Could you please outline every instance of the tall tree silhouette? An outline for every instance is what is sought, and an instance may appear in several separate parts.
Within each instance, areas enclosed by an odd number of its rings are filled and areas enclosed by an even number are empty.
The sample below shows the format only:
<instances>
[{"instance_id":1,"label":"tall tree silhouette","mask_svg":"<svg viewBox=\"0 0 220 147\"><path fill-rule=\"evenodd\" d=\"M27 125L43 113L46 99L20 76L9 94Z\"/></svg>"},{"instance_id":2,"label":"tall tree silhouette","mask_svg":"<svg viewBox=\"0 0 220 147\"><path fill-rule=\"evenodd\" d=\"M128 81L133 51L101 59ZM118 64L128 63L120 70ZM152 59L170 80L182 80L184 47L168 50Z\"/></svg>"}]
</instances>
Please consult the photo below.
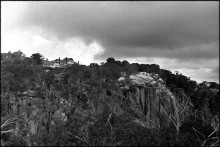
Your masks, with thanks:
<instances>
[{"instance_id":1,"label":"tall tree silhouette","mask_svg":"<svg viewBox=\"0 0 220 147\"><path fill-rule=\"evenodd\" d=\"M42 65L43 64L43 60L44 58L42 54L36 53L34 54L32 54L31 58L35 60L37 64L38 65Z\"/></svg>"}]
</instances>

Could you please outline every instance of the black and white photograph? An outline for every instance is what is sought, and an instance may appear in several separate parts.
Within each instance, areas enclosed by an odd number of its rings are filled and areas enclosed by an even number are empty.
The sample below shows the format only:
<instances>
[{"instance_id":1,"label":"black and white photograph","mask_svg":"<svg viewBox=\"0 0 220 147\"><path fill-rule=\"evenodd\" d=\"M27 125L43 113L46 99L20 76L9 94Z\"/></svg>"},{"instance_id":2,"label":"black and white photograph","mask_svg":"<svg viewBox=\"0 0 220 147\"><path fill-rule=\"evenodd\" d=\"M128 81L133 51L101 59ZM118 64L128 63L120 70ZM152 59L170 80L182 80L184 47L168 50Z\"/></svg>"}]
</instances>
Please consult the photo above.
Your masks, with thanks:
<instances>
[{"instance_id":1,"label":"black and white photograph","mask_svg":"<svg viewBox=\"0 0 220 147\"><path fill-rule=\"evenodd\" d=\"M209 146L219 146L219 1L1 1L1 146Z\"/></svg>"}]
</instances>

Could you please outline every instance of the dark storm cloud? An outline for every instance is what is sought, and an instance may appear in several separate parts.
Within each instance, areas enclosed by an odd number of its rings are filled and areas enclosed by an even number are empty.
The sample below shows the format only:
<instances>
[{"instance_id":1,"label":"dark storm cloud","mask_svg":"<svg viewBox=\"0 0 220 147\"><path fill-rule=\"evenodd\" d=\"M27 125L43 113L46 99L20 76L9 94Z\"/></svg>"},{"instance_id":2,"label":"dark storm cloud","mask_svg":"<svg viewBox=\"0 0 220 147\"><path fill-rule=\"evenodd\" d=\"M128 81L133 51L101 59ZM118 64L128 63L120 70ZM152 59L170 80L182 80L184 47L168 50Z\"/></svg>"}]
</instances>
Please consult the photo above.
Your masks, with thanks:
<instances>
[{"instance_id":1,"label":"dark storm cloud","mask_svg":"<svg viewBox=\"0 0 220 147\"><path fill-rule=\"evenodd\" d=\"M176 59L183 61L187 60L188 61L190 60L191 62L203 59L204 60L210 60L214 58L218 58L219 56L219 44L216 42L214 42L210 44L200 44L191 46L187 46L179 48L173 49L156 48L146 47L147 48L141 47L132 48L130 47L120 47L114 46L115 50L106 50L105 53L105 58L111 56L119 58L132 57L152 57Z\"/></svg>"},{"instance_id":2,"label":"dark storm cloud","mask_svg":"<svg viewBox=\"0 0 220 147\"><path fill-rule=\"evenodd\" d=\"M24 27L33 26L41 27L49 33L56 36L61 40L73 37L79 37L88 43L95 41L102 45L105 50L102 55L96 57L105 58L110 56L119 57L140 57L147 56L154 57L177 58L189 59L200 58L216 58L219 52L218 47L219 32L218 21L219 15L218 6L218 2L40 2L29 2L23 16L19 23Z\"/></svg>"}]
</instances>

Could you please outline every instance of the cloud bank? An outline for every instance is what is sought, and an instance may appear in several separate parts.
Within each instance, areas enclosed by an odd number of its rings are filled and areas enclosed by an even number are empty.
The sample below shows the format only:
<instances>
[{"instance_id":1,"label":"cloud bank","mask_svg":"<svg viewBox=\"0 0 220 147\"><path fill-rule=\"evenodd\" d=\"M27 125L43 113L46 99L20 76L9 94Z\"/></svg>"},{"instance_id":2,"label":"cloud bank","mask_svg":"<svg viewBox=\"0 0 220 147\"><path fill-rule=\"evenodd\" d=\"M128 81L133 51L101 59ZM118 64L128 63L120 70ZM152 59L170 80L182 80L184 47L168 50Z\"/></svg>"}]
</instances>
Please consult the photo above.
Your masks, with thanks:
<instances>
[{"instance_id":1,"label":"cloud bank","mask_svg":"<svg viewBox=\"0 0 220 147\"><path fill-rule=\"evenodd\" d=\"M187 71L195 78L198 71L206 68L205 72L201 78L207 79L207 73L216 73L219 61L219 2L200 2L196 1L192 2L117 2L73 2L67 1L65 2L28 2L18 20L17 19L14 27L26 30L30 30L37 29L41 30L40 36L47 40L54 40L68 44L67 41L71 42L76 38L83 41L86 47L94 43L100 46L100 52L95 52L91 51L94 61L105 60L109 57L113 57L119 59L124 59L129 58L137 62L140 58L142 62L146 61L145 58L153 58L157 64L161 63L165 68L169 67L170 70L178 69L181 71ZM209 79L217 81L219 78L214 74ZM67 45L66 50L71 50L71 47ZM167 65L163 65L163 61L168 61ZM59 45L56 45L56 49L58 50ZM197 70L193 73L193 69Z\"/></svg>"}]
</instances>

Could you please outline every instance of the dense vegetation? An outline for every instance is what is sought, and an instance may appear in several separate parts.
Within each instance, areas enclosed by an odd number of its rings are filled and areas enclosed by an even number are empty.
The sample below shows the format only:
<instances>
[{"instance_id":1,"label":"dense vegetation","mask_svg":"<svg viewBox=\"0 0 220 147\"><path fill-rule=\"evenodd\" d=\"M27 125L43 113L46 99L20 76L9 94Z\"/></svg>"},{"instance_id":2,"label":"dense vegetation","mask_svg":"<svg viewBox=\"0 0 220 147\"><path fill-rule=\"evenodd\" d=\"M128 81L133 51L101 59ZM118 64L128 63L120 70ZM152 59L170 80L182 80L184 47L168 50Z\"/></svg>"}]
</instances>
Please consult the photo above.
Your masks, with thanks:
<instances>
[{"instance_id":1,"label":"dense vegetation","mask_svg":"<svg viewBox=\"0 0 220 147\"><path fill-rule=\"evenodd\" d=\"M27 146L40 145L86 145L109 145L116 146L127 145L162 146L167 145L171 146L178 145L183 146L219 145L218 131L219 119L219 84L212 82L197 83L189 78L179 73L173 74L170 70L160 69L160 65L152 64L143 64L133 63L131 64L127 61L117 61L113 58L108 58L105 63L100 64L92 63L88 66L75 64L64 68L48 68L42 66L42 60L43 58L41 54L33 54L30 58L25 56L21 51L10 53L1 53L1 60L1 145L23 145ZM180 128L180 132L176 135L174 127L171 123L170 128L164 128L160 130L150 130L141 126L133 122L137 116L130 106L129 100L124 97L119 87L116 83L122 71L128 73L140 72L157 73L166 82L166 86L170 88L173 93L177 95L182 90L191 100L194 106L193 110L187 115Z\"/></svg>"}]
</instances>

